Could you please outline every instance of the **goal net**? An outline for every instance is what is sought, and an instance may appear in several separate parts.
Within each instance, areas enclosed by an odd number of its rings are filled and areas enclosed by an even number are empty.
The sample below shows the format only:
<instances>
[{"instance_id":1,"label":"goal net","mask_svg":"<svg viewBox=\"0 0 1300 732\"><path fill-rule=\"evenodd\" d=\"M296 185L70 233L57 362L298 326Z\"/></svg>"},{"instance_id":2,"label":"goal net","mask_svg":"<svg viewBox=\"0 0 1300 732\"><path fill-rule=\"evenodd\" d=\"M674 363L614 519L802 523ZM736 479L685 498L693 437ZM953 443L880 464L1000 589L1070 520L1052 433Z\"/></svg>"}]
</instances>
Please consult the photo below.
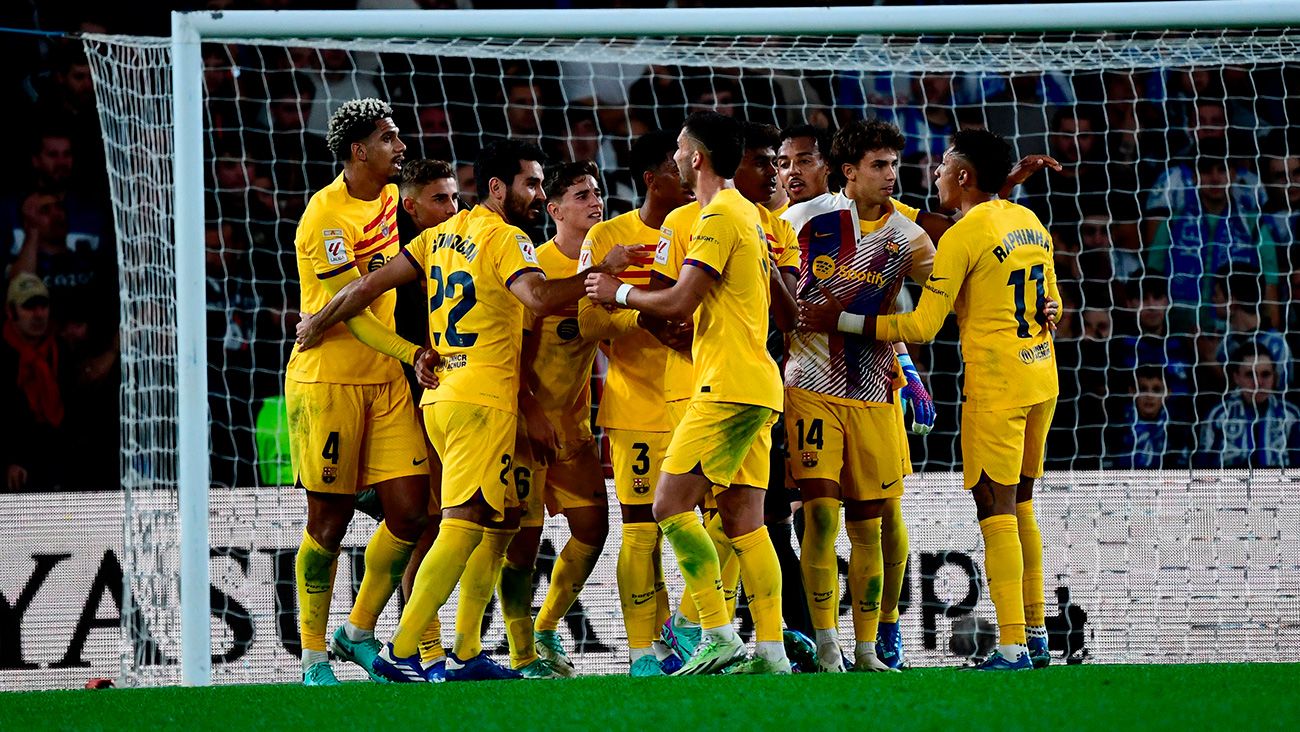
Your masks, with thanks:
<instances>
[{"instance_id":1,"label":"goal net","mask_svg":"<svg viewBox=\"0 0 1300 732\"><path fill-rule=\"evenodd\" d=\"M282 393L299 301L292 233L308 197L338 173L323 141L328 115L346 99L371 95L389 100L411 158L434 157L456 163L465 205L476 197L470 164L485 141L505 136L535 139L556 159L593 159L601 169L609 217L634 208L641 193L626 166L630 142L649 128L674 128L693 109L712 109L780 127L806 123L829 128L866 115L893 120L905 134L898 199L927 211L938 208L929 179L951 133L965 126L987 126L1012 141L1020 154L1052 154L1064 170L1034 176L1012 196L1034 210L1053 233L1065 315L1056 339L1062 389L1036 502L1044 538L1049 625L1055 655L1107 662L1214 662L1221 648L1254 660L1300 659L1300 501L1297 496L1297 395L1291 370L1299 320L1293 304L1295 237L1300 206L1300 145L1291 131L1300 109L1300 34L1290 28L1094 33L783 35L776 14L772 36L415 39L206 37L202 45L202 240L180 243L204 253L207 422L194 423L179 410L176 302L198 295L176 287L174 218L179 208L173 176L172 45L139 38L87 37L105 140L121 260L124 521L88 529L122 557L121 637L97 633L128 684L178 683L181 673L177 435L208 428L212 681L293 681L299 672L293 562L304 520L304 501L291 484ZM969 614L991 620L978 527L959 481L960 355L951 321L933 346L911 347L939 406L935 431L910 443L916 474L906 480L911 552L900 612L907 653L914 666L955 663L949 645L954 620ZM612 558L620 537L616 510L606 554L562 630L581 672L617 673L627 668ZM345 543L329 629L347 617L372 523L360 516ZM563 522L549 526L537 577L539 604L553 552L564 540ZM74 677L24 677L25 685L66 684ZM390 633L399 611L395 599L377 632ZM488 648L504 641L498 618L488 630ZM842 636L852 635L847 603Z\"/></svg>"}]
</instances>

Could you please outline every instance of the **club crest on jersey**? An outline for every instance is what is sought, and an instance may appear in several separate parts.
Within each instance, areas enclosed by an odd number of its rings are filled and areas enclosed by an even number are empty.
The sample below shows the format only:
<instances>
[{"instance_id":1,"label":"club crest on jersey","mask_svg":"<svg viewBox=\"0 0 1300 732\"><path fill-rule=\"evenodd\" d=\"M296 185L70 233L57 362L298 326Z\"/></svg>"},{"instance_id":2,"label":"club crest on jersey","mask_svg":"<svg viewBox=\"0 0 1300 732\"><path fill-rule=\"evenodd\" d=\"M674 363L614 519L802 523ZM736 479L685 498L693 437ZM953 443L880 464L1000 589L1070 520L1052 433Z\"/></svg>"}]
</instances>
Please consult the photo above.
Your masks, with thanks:
<instances>
[{"instance_id":1,"label":"club crest on jersey","mask_svg":"<svg viewBox=\"0 0 1300 732\"><path fill-rule=\"evenodd\" d=\"M322 231L323 236L323 240L328 262L335 265L346 263L348 259L347 253L343 237L343 229L326 229Z\"/></svg>"},{"instance_id":2,"label":"club crest on jersey","mask_svg":"<svg viewBox=\"0 0 1300 732\"><path fill-rule=\"evenodd\" d=\"M811 262L811 272L816 279L823 280L828 279L834 275L836 269L836 265L833 259L827 255L819 255Z\"/></svg>"},{"instance_id":3,"label":"club crest on jersey","mask_svg":"<svg viewBox=\"0 0 1300 732\"><path fill-rule=\"evenodd\" d=\"M327 485L335 482L337 475L337 467L333 466L325 466L322 471L322 481Z\"/></svg>"},{"instance_id":4,"label":"club crest on jersey","mask_svg":"<svg viewBox=\"0 0 1300 732\"><path fill-rule=\"evenodd\" d=\"M381 228L381 232L382 236L386 238L390 235L391 230L389 225L385 222Z\"/></svg>"},{"instance_id":5,"label":"club crest on jersey","mask_svg":"<svg viewBox=\"0 0 1300 732\"><path fill-rule=\"evenodd\" d=\"M644 495L649 492L650 487L647 479L643 478L634 478L632 487L635 494L640 495Z\"/></svg>"},{"instance_id":6,"label":"club crest on jersey","mask_svg":"<svg viewBox=\"0 0 1300 732\"><path fill-rule=\"evenodd\" d=\"M801 459L803 466L809 468L816 467L818 463L818 451L805 451L801 453Z\"/></svg>"},{"instance_id":7,"label":"club crest on jersey","mask_svg":"<svg viewBox=\"0 0 1300 732\"><path fill-rule=\"evenodd\" d=\"M538 264L534 246L527 236L518 233L515 238L521 252L525 261L531 264Z\"/></svg>"},{"instance_id":8,"label":"club crest on jersey","mask_svg":"<svg viewBox=\"0 0 1300 732\"><path fill-rule=\"evenodd\" d=\"M884 250L891 255L896 255L901 251L901 246L899 242L891 238L886 241L883 246Z\"/></svg>"}]
</instances>

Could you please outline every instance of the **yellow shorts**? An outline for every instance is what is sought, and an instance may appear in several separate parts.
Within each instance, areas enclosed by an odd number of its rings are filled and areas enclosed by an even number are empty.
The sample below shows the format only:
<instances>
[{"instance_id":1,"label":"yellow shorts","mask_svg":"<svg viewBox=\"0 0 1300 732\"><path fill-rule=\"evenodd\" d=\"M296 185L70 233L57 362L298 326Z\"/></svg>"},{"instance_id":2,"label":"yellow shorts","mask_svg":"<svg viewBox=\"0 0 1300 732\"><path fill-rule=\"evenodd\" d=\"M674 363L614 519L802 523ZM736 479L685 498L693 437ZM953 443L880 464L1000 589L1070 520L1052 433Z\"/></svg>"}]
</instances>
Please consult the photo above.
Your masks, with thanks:
<instances>
[{"instance_id":1,"label":"yellow shorts","mask_svg":"<svg viewBox=\"0 0 1300 732\"><path fill-rule=\"evenodd\" d=\"M866 501L900 497L903 492L903 463L901 417L897 405L864 403L852 406L827 399L814 392L793 388L786 390L785 424L791 457L791 473L796 481L814 479L830 480L839 483L843 500Z\"/></svg>"},{"instance_id":2,"label":"yellow shorts","mask_svg":"<svg viewBox=\"0 0 1300 732\"><path fill-rule=\"evenodd\" d=\"M618 501L624 505L653 505L655 488L671 433L615 429L608 429L606 433L609 440L610 458Z\"/></svg>"},{"instance_id":3,"label":"yellow shorts","mask_svg":"<svg viewBox=\"0 0 1300 732\"><path fill-rule=\"evenodd\" d=\"M302 382L286 379L286 397L292 466L298 483L310 491L339 494L353 494L363 488L391 479L428 473L429 455L422 437L406 380L400 377L386 384L358 385Z\"/></svg>"},{"instance_id":4,"label":"yellow shorts","mask_svg":"<svg viewBox=\"0 0 1300 732\"><path fill-rule=\"evenodd\" d=\"M767 489L770 469L771 429L777 418L777 412L765 406L722 402L691 400L681 421L674 430L663 460L662 472L673 474L701 473L713 483L717 493L734 484Z\"/></svg>"},{"instance_id":5,"label":"yellow shorts","mask_svg":"<svg viewBox=\"0 0 1300 732\"><path fill-rule=\"evenodd\" d=\"M1021 477L1038 478L1043 475L1045 444L1056 406L1056 398L1033 405L993 411L977 411L963 409L960 434L963 463L964 485L968 490L978 483L983 473L993 482L1004 485L1017 485Z\"/></svg>"},{"instance_id":6,"label":"yellow shorts","mask_svg":"<svg viewBox=\"0 0 1300 732\"><path fill-rule=\"evenodd\" d=\"M489 407L462 402L444 401L422 407L429 439L442 461L441 506L446 508L459 506L469 502L480 490L484 500L494 511L493 520L503 520L505 508L519 506L521 502L517 494L514 458L518 418L516 414Z\"/></svg>"},{"instance_id":7,"label":"yellow shorts","mask_svg":"<svg viewBox=\"0 0 1300 732\"><path fill-rule=\"evenodd\" d=\"M556 463L545 465L534 459L525 436L521 431L517 447L514 473L516 489L521 498L521 527L539 527L543 525L545 515L555 516L568 510L587 507L607 507L606 489L599 457L598 447L593 439L578 445L564 445L557 455Z\"/></svg>"},{"instance_id":8,"label":"yellow shorts","mask_svg":"<svg viewBox=\"0 0 1300 732\"><path fill-rule=\"evenodd\" d=\"M904 407L902 398L898 396L896 391L896 399L899 431L901 436L900 445L902 460L902 475L907 476L913 474L913 467L910 455L910 446L908 436L909 434L904 417Z\"/></svg>"}]
</instances>

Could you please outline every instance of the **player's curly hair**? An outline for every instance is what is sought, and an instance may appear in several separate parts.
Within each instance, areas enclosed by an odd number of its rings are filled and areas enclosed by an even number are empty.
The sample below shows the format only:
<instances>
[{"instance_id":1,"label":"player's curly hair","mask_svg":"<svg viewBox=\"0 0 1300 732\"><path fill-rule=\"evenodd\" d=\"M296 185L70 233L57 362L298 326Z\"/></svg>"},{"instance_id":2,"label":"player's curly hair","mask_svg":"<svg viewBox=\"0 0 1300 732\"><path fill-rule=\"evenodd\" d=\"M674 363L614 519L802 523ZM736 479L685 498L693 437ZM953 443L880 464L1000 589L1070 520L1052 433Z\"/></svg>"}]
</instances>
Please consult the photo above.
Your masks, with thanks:
<instances>
[{"instance_id":1,"label":"player's curly hair","mask_svg":"<svg viewBox=\"0 0 1300 732\"><path fill-rule=\"evenodd\" d=\"M688 137L695 141L708 155L714 172L724 178L733 178L744 153L740 121L710 110L692 113L683 124Z\"/></svg>"},{"instance_id":2,"label":"player's curly hair","mask_svg":"<svg viewBox=\"0 0 1300 732\"><path fill-rule=\"evenodd\" d=\"M905 139L898 127L891 123L875 118L855 121L846 125L836 132L831 142L830 161L837 172L844 165L856 165L870 152L878 150L887 150L901 151L905 145Z\"/></svg>"},{"instance_id":3,"label":"player's curly hair","mask_svg":"<svg viewBox=\"0 0 1300 732\"><path fill-rule=\"evenodd\" d=\"M1006 183L1013 165L1011 145L1003 138L987 129L973 128L958 131L952 137L952 152L963 157L974 170L978 189L984 193L997 194Z\"/></svg>"},{"instance_id":4,"label":"player's curly hair","mask_svg":"<svg viewBox=\"0 0 1300 732\"><path fill-rule=\"evenodd\" d=\"M592 161L584 160L558 163L546 171L543 183L543 189L548 199L557 203L567 190L585 176L593 177L599 186L600 176L598 168Z\"/></svg>"},{"instance_id":5,"label":"player's curly hair","mask_svg":"<svg viewBox=\"0 0 1300 732\"><path fill-rule=\"evenodd\" d=\"M365 98L346 101L334 112L329 121L326 142L338 162L347 162L350 158L352 144L364 139L373 132L378 121L393 115L393 110L387 102L374 98Z\"/></svg>"}]
</instances>

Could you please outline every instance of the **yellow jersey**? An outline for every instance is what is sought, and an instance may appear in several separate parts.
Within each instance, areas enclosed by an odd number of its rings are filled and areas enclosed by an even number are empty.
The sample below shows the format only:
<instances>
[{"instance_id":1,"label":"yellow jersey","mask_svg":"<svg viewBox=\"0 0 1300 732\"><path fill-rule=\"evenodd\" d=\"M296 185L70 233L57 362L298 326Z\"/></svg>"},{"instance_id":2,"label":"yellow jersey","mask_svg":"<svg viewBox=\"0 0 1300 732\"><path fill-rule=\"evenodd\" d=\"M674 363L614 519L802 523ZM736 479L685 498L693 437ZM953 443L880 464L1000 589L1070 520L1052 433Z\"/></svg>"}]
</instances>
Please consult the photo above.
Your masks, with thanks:
<instances>
[{"instance_id":1,"label":"yellow jersey","mask_svg":"<svg viewBox=\"0 0 1300 732\"><path fill-rule=\"evenodd\" d=\"M760 224L765 234L767 244L775 264L782 273L798 278L800 265L800 249L797 234L789 222L781 218L779 213L770 211L761 205L756 205L760 218ZM789 207L782 207L782 212Z\"/></svg>"},{"instance_id":2,"label":"yellow jersey","mask_svg":"<svg viewBox=\"0 0 1300 732\"><path fill-rule=\"evenodd\" d=\"M775 217L781 217L790 206L792 204L788 198L781 206L770 209L771 215Z\"/></svg>"},{"instance_id":3,"label":"yellow jersey","mask_svg":"<svg viewBox=\"0 0 1300 732\"><path fill-rule=\"evenodd\" d=\"M782 411L783 391L778 368L766 349L770 307L770 269L773 265L757 207L733 189L723 189L705 206L691 232L690 243L683 263L700 269L717 280L694 313L694 338L691 351L694 368L693 400L756 405Z\"/></svg>"},{"instance_id":4,"label":"yellow jersey","mask_svg":"<svg viewBox=\"0 0 1300 732\"><path fill-rule=\"evenodd\" d=\"M567 445L591 438L590 419L591 404L590 381L598 341L585 338L580 331L578 317L579 304L575 300L558 313L537 318L532 325L538 332L538 349L532 364L525 364L524 368L535 377L535 396L557 432L561 445ZM536 249L537 260L547 279L560 279L575 275L579 268L578 259L571 259L551 240Z\"/></svg>"},{"instance_id":5,"label":"yellow jersey","mask_svg":"<svg viewBox=\"0 0 1300 732\"><path fill-rule=\"evenodd\" d=\"M608 366L596 423L603 428L656 432L669 430L663 393L665 365L673 352L648 332L636 326L636 311L621 310L610 313L584 296L578 305L582 322L618 320L622 323L612 331L607 352ZM660 246L660 232L644 223L636 209L609 220L597 223L588 233L582 249L579 266L585 268L599 262L616 246ZM622 281L642 289L648 285L651 275L650 265L633 265L617 276Z\"/></svg>"},{"instance_id":6,"label":"yellow jersey","mask_svg":"<svg viewBox=\"0 0 1300 732\"><path fill-rule=\"evenodd\" d=\"M966 410L989 411L1038 404L1059 395L1053 343L1047 325L1038 314L1045 295L1060 302L1053 262L1053 249L1050 235L1030 210L1006 200L993 200L975 206L944 234L915 312L878 318L875 336L881 340L923 343L933 339L950 310L956 310L965 369L964 398Z\"/></svg>"},{"instance_id":7,"label":"yellow jersey","mask_svg":"<svg viewBox=\"0 0 1300 732\"><path fill-rule=\"evenodd\" d=\"M430 309L429 324L430 343L442 358L436 370L440 381L438 389L424 390L421 406L443 401L465 402L516 413L520 373L519 362L525 307L507 288L521 275L531 272L542 273L532 242L522 230L504 221L499 215L481 205L458 213L442 224L421 233L403 250L411 262L426 278Z\"/></svg>"},{"instance_id":8,"label":"yellow jersey","mask_svg":"<svg viewBox=\"0 0 1300 732\"><path fill-rule=\"evenodd\" d=\"M295 237L296 259L301 292L300 311L317 313L329 303L333 294L323 283L356 267L364 274L376 270L400 251L396 214L399 196L396 184L386 185L377 199L369 201L352 198L341 173L333 182L312 196L300 220ZM319 345L306 351L294 347L287 366L287 377L304 383L373 384L387 383L402 375L401 363L363 344L352 335L344 323L338 323L325 332ZM396 294L390 291L379 296L370 306L371 312L391 330L395 327L394 313Z\"/></svg>"},{"instance_id":9,"label":"yellow jersey","mask_svg":"<svg viewBox=\"0 0 1300 732\"><path fill-rule=\"evenodd\" d=\"M684 205L670 212L663 222L652 271L654 277L667 284L674 284L680 276L681 268L689 245L691 232L699 217L701 209L699 202L695 201ZM666 359L663 377L664 402L678 401L691 398L694 382L694 370L690 355L677 351L670 351Z\"/></svg>"}]
</instances>

